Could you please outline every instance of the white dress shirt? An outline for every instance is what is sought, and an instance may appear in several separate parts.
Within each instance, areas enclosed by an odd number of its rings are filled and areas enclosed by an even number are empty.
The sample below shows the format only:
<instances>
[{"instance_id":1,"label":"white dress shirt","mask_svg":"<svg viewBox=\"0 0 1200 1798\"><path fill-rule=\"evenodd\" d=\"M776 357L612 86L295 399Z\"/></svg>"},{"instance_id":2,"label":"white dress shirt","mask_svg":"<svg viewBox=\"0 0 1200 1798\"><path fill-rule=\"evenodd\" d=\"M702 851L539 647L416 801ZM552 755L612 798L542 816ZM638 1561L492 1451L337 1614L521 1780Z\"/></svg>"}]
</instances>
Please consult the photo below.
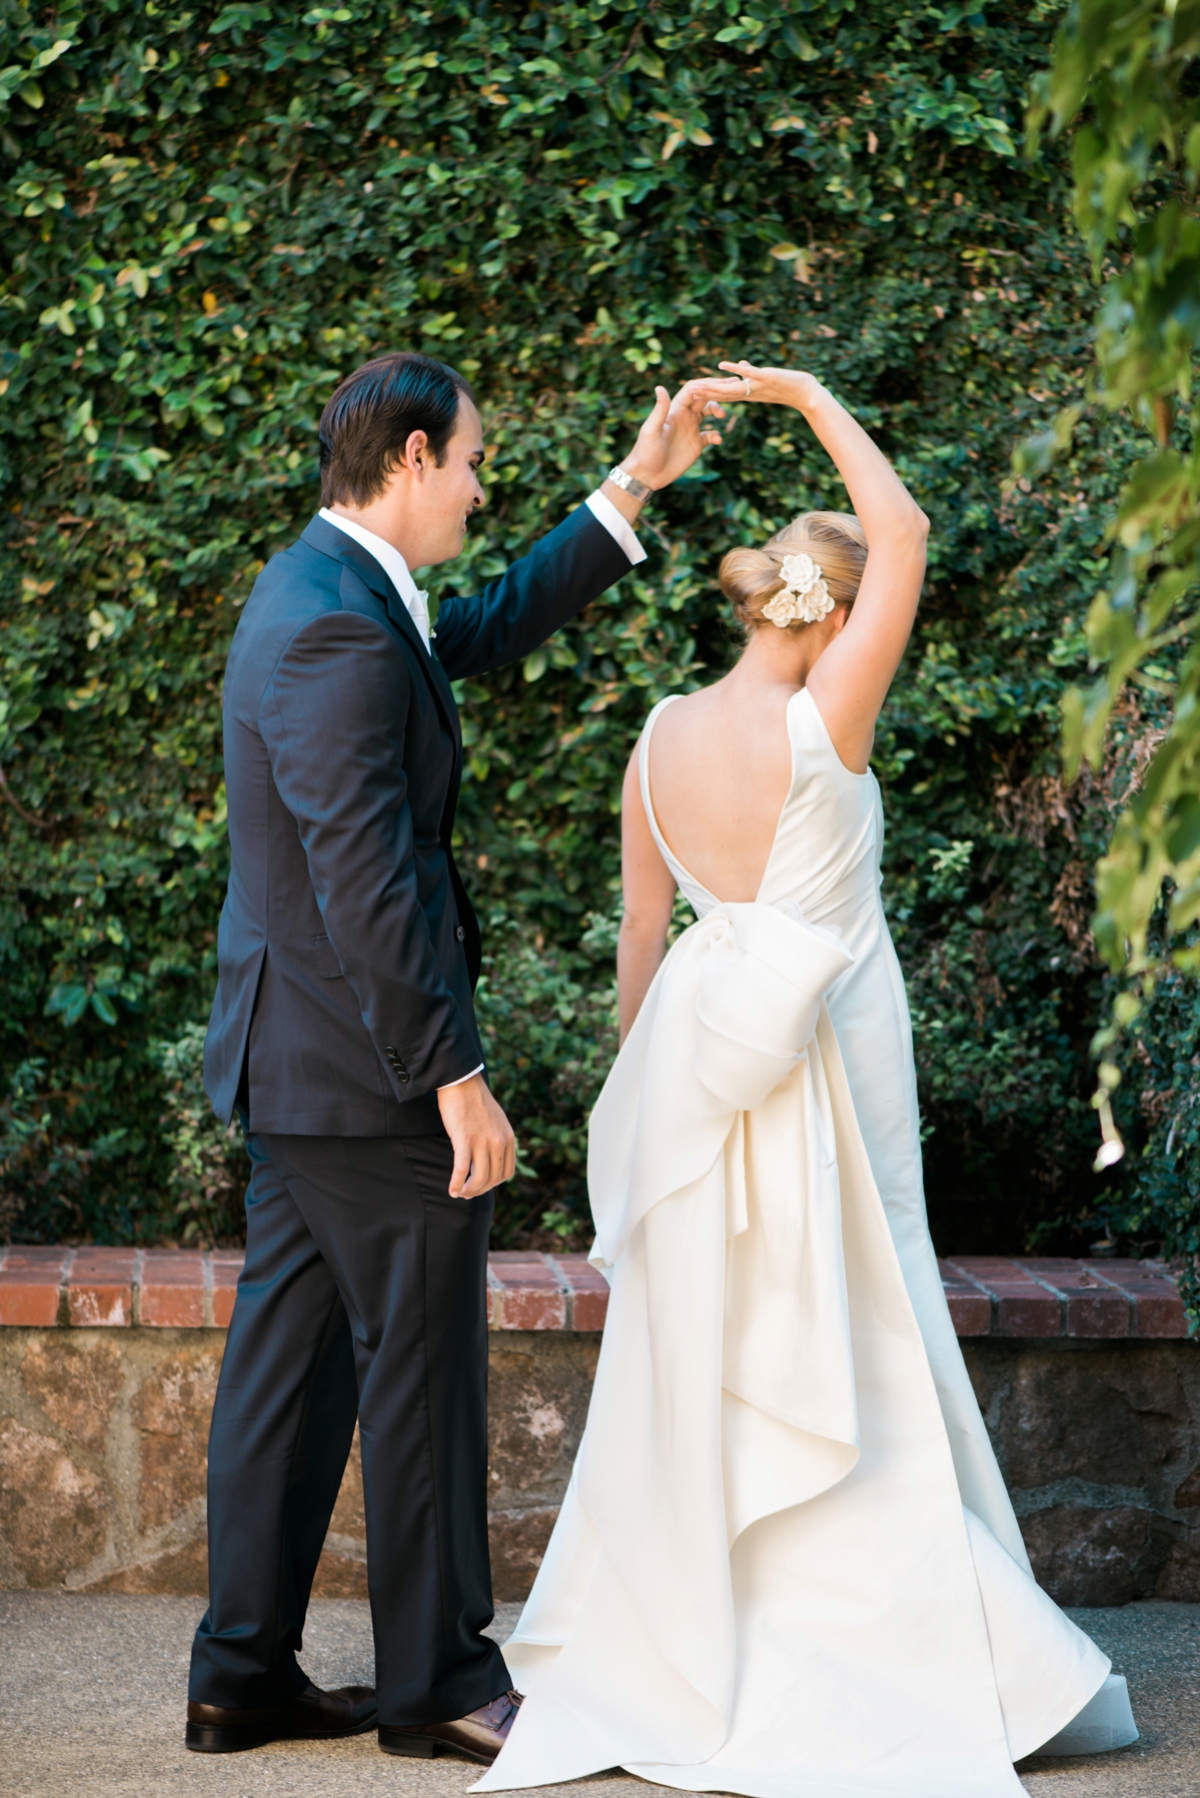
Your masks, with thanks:
<instances>
[{"instance_id":1,"label":"white dress shirt","mask_svg":"<svg viewBox=\"0 0 1200 1798\"><path fill-rule=\"evenodd\" d=\"M427 652L431 649L427 591L418 588L403 556L392 544L354 521L323 507L318 516L355 540L374 557L392 582L410 614ZM646 553L629 523L606 496L598 490L590 494L586 503L593 514L615 540L634 565L646 559ZM473 1072L446 1086L462 1084L484 1070L483 1062Z\"/></svg>"},{"instance_id":2,"label":"white dress shirt","mask_svg":"<svg viewBox=\"0 0 1200 1798\"><path fill-rule=\"evenodd\" d=\"M427 591L418 588L403 556L392 544L354 521L322 507L319 514L322 519L349 535L373 556L392 582L409 612L427 651L430 647L430 633Z\"/></svg>"}]
</instances>

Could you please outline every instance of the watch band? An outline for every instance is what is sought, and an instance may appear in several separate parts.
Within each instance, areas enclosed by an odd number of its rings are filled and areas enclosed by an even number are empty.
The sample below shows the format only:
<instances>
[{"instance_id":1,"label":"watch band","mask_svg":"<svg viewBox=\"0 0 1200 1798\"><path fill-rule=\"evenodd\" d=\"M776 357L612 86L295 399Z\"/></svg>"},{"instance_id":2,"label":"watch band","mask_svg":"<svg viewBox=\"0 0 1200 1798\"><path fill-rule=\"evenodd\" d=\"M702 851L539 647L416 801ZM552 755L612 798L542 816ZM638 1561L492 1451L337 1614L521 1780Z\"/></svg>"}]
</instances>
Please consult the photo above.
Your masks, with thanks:
<instances>
[{"instance_id":1,"label":"watch band","mask_svg":"<svg viewBox=\"0 0 1200 1798\"><path fill-rule=\"evenodd\" d=\"M619 466L613 466L606 477L636 500L641 501L648 499L654 490L631 475Z\"/></svg>"}]
</instances>

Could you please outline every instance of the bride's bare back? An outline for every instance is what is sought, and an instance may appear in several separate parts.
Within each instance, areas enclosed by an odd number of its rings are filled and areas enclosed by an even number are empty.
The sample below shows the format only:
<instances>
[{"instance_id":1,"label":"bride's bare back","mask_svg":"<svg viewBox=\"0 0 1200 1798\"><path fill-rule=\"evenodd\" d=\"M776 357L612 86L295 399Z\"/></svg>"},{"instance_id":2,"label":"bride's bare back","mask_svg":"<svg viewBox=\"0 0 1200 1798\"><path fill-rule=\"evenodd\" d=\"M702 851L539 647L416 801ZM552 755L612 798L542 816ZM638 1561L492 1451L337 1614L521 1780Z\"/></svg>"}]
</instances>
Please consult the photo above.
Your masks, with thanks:
<instances>
[{"instance_id":1,"label":"bride's bare back","mask_svg":"<svg viewBox=\"0 0 1200 1798\"><path fill-rule=\"evenodd\" d=\"M706 690L686 697L660 712L649 746L650 791L658 824L676 860L721 901L735 903L757 899L793 776L786 707L806 686L842 763L855 774L865 772L879 712L911 629L924 573L927 521L878 448L831 395L806 373L724 363L738 379L696 384L699 396L727 403L742 398L792 406L803 413L841 474L866 541L867 556L851 611L848 601L799 630L754 628L745 653L730 674ZM636 751L625 776L622 811L624 915L618 947L618 982L622 1040L630 1028L664 954L676 884L657 847L642 804Z\"/></svg>"},{"instance_id":2,"label":"bride's bare back","mask_svg":"<svg viewBox=\"0 0 1200 1798\"><path fill-rule=\"evenodd\" d=\"M791 782L791 749L786 726L787 705L797 689L790 685L739 682L729 677L664 709L658 717L649 747L649 774L653 806L661 829L676 858L719 900L731 902L753 901L759 891Z\"/></svg>"}]
</instances>

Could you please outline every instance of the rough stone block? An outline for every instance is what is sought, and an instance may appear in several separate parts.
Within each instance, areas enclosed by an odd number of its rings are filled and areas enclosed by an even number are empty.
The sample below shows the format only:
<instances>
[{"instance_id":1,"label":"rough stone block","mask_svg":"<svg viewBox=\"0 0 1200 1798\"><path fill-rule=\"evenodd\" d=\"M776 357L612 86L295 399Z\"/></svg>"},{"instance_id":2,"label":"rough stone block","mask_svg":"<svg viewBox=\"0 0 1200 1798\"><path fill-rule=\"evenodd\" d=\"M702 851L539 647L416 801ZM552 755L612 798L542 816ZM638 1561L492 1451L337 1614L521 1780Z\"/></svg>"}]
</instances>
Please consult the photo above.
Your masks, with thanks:
<instances>
[{"instance_id":1,"label":"rough stone block","mask_svg":"<svg viewBox=\"0 0 1200 1798\"><path fill-rule=\"evenodd\" d=\"M167 1523L204 1495L208 1428L221 1358L211 1349L171 1356L141 1385L133 1405L133 1421L142 1435L141 1464L138 1498L139 1526L143 1533Z\"/></svg>"},{"instance_id":2,"label":"rough stone block","mask_svg":"<svg viewBox=\"0 0 1200 1798\"><path fill-rule=\"evenodd\" d=\"M507 1512L493 1512L489 1518L489 1532L493 1593L497 1603L520 1601L528 1595L542 1561L558 1512L558 1505Z\"/></svg>"},{"instance_id":3,"label":"rough stone block","mask_svg":"<svg viewBox=\"0 0 1200 1798\"><path fill-rule=\"evenodd\" d=\"M1128 1488L1146 1487L1178 1456L1180 1437L1191 1421L1178 1361L1160 1356L1153 1348L1132 1344L1097 1347L1086 1352L1020 1356L1014 1368L1012 1390L998 1427L998 1450L1007 1480L1016 1489L1043 1488L1067 1479Z\"/></svg>"},{"instance_id":4,"label":"rough stone block","mask_svg":"<svg viewBox=\"0 0 1200 1798\"><path fill-rule=\"evenodd\" d=\"M0 1419L0 1532L14 1564L32 1588L59 1584L70 1571L85 1566L103 1550L108 1534L108 1500L101 1481L87 1468L78 1466L56 1442L9 1417Z\"/></svg>"},{"instance_id":5,"label":"rough stone block","mask_svg":"<svg viewBox=\"0 0 1200 1798\"><path fill-rule=\"evenodd\" d=\"M207 1600L208 1582L206 1537L202 1533L183 1547L167 1551L113 1571L74 1589L86 1592L140 1595L164 1593Z\"/></svg>"},{"instance_id":6,"label":"rough stone block","mask_svg":"<svg viewBox=\"0 0 1200 1798\"><path fill-rule=\"evenodd\" d=\"M132 1323L134 1274L137 1255L133 1249L105 1247L85 1247L76 1251L68 1276L67 1291L70 1322L74 1327L125 1326Z\"/></svg>"},{"instance_id":7,"label":"rough stone block","mask_svg":"<svg viewBox=\"0 0 1200 1798\"><path fill-rule=\"evenodd\" d=\"M96 1455L104 1452L108 1428L125 1380L119 1345L110 1339L74 1339L65 1333L60 1337L34 1337L27 1346L21 1364L22 1384L29 1395L52 1422Z\"/></svg>"},{"instance_id":8,"label":"rough stone block","mask_svg":"<svg viewBox=\"0 0 1200 1798\"><path fill-rule=\"evenodd\" d=\"M557 1504L564 1493L585 1421L598 1352L595 1338L507 1336L492 1339L489 1373L489 1504L497 1511L511 1511L523 1505Z\"/></svg>"},{"instance_id":9,"label":"rough stone block","mask_svg":"<svg viewBox=\"0 0 1200 1798\"><path fill-rule=\"evenodd\" d=\"M1155 1594L1156 1581L1170 1554L1170 1537L1152 1511L1129 1505L1103 1509L1068 1503L1045 1508L1021 1519L1022 1531L1037 1580L1057 1603L1081 1606L1120 1605Z\"/></svg>"},{"instance_id":10,"label":"rough stone block","mask_svg":"<svg viewBox=\"0 0 1200 1798\"><path fill-rule=\"evenodd\" d=\"M331 1519L329 1535L321 1555L314 1581L313 1594L324 1597L367 1598L365 1507L364 1503L360 1437L357 1426L338 1497Z\"/></svg>"},{"instance_id":11,"label":"rough stone block","mask_svg":"<svg viewBox=\"0 0 1200 1798\"><path fill-rule=\"evenodd\" d=\"M1200 1508L1200 1465L1196 1465L1175 1492L1174 1502L1176 1507L1182 1509Z\"/></svg>"},{"instance_id":12,"label":"rough stone block","mask_svg":"<svg viewBox=\"0 0 1200 1798\"><path fill-rule=\"evenodd\" d=\"M969 1339L963 1345L964 1359L978 1405L985 1419L1002 1394L1005 1386L1004 1374L997 1364L989 1340ZM1004 1344L1008 1349L1014 1345Z\"/></svg>"},{"instance_id":13,"label":"rough stone block","mask_svg":"<svg viewBox=\"0 0 1200 1798\"><path fill-rule=\"evenodd\" d=\"M1185 1527L1175 1536L1164 1564L1158 1572L1155 1585L1155 1597L1194 1604L1200 1601L1200 1528Z\"/></svg>"},{"instance_id":14,"label":"rough stone block","mask_svg":"<svg viewBox=\"0 0 1200 1798\"><path fill-rule=\"evenodd\" d=\"M492 1327L508 1330L563 1330L566 1326L566 1291L556 1271L546 1257L514 1251L502 1251L491 1254L489 1260L497 1301Z\"/></svg>"},{"instance_id":15,"label":"rough stone block","mask_svg":"<svg viewBox=\"0 0 1200 1798\"><path fill-rule=\"evenodd\" d=\"M333 1548L327 1543L322 1552L314 1579L312 1591L315 1597L365 1599L368 1595L366 1560Z\"/></svg>"},{"instance_id":16,"label":"rough stone block","mask_svg":"<svg viewBox=\"0 0 1200 1798\"><path fill-rule=\"evenodd\" d=\"M62 1248L29 1247L3 1250L3 1261L0 1265L0 1325L24 1327L48 1327L57 1323L62 1283L72 1252Z\"/></svg>"},{"instance_id":17,"label":"rough stone block","mask_svg":"<svg viewBox=\"0 0 1200 1798\"><path fill-rule=\"evenodd\" d=\"M337 1501L331 1519L330 1530L333 1534L365 1541L366 1532L360 1436L357 1425Z\"/></svg>"},{"instance_id":18,"label":"rough stone block","mask_svg":"<svg viewBox=\"0 0 1200 1798\"><path fill-rule=\"evenodd\" d=\"M194 1328L203 1327L205 1320L205 1279L202 1259L198 1256L176 1251L147 1251L144 1258L140 1295L140 1321L143 1326Z\"/></svg>"}]
</instances>

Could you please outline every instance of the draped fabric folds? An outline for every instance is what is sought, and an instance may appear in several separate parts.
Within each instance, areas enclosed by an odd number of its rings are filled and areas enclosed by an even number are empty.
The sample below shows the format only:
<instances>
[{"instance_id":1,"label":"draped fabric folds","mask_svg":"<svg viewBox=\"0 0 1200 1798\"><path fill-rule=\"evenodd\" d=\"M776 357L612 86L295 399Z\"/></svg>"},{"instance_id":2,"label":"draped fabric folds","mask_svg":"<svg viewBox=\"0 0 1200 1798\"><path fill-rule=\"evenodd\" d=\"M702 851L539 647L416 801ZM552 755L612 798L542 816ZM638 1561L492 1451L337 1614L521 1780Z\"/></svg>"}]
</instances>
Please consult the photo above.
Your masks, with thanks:
<instances>
[{"instance_id":1,"label":"draped fabric folds","mask_svg":"<svg viewBox=\"0 0 1200 1798\"><path fill-rule=\"evenodd\" d=\"M723 905L675 862L654 817L643 736L642 796L662 853L700 916L669 950L592 1114L588 1160L597 1262L612 1290L588 1421L562 1511L505 1660L526 1701L501 1754L476 1791L547 1785L618 1765L666 1786L789 1798L1020 1798L1013 1760L1052 1738L1104 1688L1110 1663L1035 1585L947 1313L924 1218L908 1010L878 897L879 813L875 784L842 769L807 693L788 708L795 776L757 902Z\"/></svg>"}]
</instances>

